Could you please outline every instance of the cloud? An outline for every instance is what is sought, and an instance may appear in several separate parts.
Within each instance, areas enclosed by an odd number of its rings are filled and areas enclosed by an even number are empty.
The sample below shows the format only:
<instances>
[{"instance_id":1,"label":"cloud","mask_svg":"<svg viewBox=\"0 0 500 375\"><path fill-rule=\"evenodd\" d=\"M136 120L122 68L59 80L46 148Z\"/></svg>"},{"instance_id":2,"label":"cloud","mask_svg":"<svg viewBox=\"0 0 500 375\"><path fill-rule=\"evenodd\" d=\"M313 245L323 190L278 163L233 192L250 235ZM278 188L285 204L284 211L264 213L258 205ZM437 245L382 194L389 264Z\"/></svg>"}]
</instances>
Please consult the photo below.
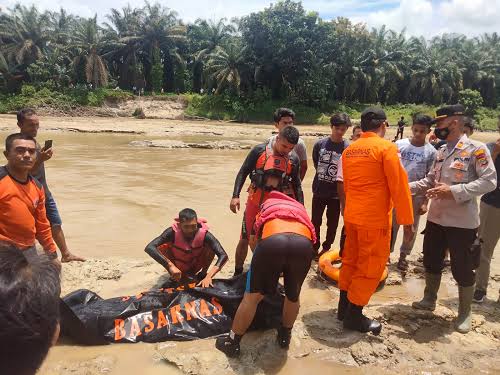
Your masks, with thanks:
<instances>
[{"instance_id":1,"label":"cloud","mask_svg":"<svg viewBox=\"0 0 500 375\"><path fill-rule=\"evenodd\" d=\"M446 33L459 33L471 36L475 36L487 32L500 31L498 20L500 16L500 0L447 0L439 2L426 0L402 0L398 6L390 10L376 11L361 15L354 15L353 20L365 23L370 26L378 27L384 24L390 28L399 31L406 29L409 35L430 37Z\"/></svg>"},{"instance_id":2,"label":"cloud","mask_svg":"<svg viewBox=\"0 0 500 375\"><path fill-rule=\"evenodd\" d=\"M399 31L406 29L408 34L429 37L444 33L462 33L472 37L487 32L500 31L498 20L500 19L500 0L303 0L303 4L306 9L312 11L317 11L323 19L331 19L340 16L346 16L357 22L362 22L371 27L379 27L384 24L390 28ZM225 0L169 0L161 3L178 12L180 18L187 22L192 22L198 18L206 18L211 19L239 17L261 10L269 6L272 0L247 0L243 1ZM56 10L62 7L73 13L85 17L90 17L97 13L99 19L103 22L110 8L123 8L128 2L133 6L143 6L143 0L109 0L105 2L98 0L37 0L38 8ZM18 1L25 5L31 5L34 0L3 0L1 5L2 9L13 6ZM274 4L279 0L273 0Z\"/></svg>"}]
</instances>

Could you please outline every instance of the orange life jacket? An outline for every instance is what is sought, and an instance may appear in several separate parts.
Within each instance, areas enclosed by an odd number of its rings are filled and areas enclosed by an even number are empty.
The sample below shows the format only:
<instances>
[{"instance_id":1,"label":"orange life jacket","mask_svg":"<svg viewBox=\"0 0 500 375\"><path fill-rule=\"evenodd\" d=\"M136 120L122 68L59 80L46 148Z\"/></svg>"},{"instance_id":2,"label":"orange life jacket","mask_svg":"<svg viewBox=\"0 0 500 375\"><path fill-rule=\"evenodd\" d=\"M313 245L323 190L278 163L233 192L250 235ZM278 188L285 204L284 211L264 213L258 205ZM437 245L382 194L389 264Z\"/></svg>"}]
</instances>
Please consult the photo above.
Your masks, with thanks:
<instances>
[{"instance_id":1,"label":"orange life jacket","mask_svg":"<svg viewBox=\"0 0 500 375\"><path fill-rule=\"evenodd\" d=\"M248 190L249 196L248 200L257 205L262 204L267 198L270 192L274 190L282 191L285 194L294 198L295 194L291 185L291 176L293 168L293 165L289 157L286 157L274 155L273 151L268 144L265 150L259 157L256 163L255 169L251 177L252 184L250 186ZM280 179L279 184L276 188L270 186L266 186L266 181L268 176L275 176Z\"/></svg>"},{"instance_id":2,"label":"orange life jacket","mask_svg":"<svg viewBox=\"0 0 500 375\"><path fill-rule=\"evenodd\" d=\"M205 238L209 228L205 219L198 218L198 224L199 228L191 242L188 242L185 238L179 225L179 221L176 217L172 226L175 236L174 243L161 244L158 248L158 250L173 263L182 273L199 271L203 267L205 253L206 249L204 245Z\"/></svg>"},{"instance_id":3,"label":"orange life jacket","mask_svg":"<svg viewBox=\"0 0 500 375\"><path fill-rule=\"evenodd\" d=\"M305 208L302 204L282 193L274 191L269 194L268 199L263 203L254 225L255 233L262 234L261 238L266 238L273 234L282 233L294 233L302 235L310 239L315 243L316 241L316 235L314 227Z\"/></svg>"}]
</instances>

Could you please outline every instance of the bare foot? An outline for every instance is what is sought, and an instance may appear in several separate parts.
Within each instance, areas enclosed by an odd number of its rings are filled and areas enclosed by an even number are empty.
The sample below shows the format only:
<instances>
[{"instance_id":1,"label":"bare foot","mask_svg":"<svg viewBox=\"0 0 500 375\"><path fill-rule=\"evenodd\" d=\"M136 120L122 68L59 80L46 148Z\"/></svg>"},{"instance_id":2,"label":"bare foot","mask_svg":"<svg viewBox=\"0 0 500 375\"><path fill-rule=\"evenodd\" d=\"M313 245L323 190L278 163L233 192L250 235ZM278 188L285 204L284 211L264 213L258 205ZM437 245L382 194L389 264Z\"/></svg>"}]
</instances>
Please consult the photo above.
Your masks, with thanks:
<instances>
[{"instance_id":1,"label":"bare foot","mask_svg":"<svg viewBox=\"0 0 500 375\"><path fill-rule=\"evenodd\" d=\"M62 255L61 260L62 263L66 263L75 261L80 262L84 262L85 260L85 258L80 257L69 252L66 254Z\"/></svg>"}]
</instances>

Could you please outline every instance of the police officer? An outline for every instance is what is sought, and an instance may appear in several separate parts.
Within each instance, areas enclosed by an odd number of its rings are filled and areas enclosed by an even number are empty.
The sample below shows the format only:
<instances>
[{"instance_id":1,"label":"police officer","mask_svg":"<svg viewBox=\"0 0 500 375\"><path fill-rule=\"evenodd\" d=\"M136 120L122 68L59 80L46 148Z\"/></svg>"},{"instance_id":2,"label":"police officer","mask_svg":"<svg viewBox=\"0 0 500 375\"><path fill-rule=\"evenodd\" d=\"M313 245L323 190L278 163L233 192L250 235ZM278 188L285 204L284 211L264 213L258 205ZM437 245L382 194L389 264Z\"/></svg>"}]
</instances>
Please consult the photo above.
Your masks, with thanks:
<instances>
[{"instance_id":1,"label":"police officer","mask_svg":"<svg viewBox=\"0 0 500 375\"><path fill-rule=\"evenodd\" d=\"M433 311L436 306L437 294L440 284L446 248L450 250L451 266L452 273L459 286L459 307L458 316L455 321L455 329L462 334L468 332L471 327L471 304L474 291L475 275L474 270L478 264L480 253L477 238L477 230L479 224L477 197L496 189L496 171L489 152L484 144L470 139L464 133L465 114L463 105L457 104L440 108L434 121L436 125L434 133L440 139L447 142L439 148L434 164L426 178L410 183L412 194L426 193L431 200L423 245L426 282L423 300L413 303L413 308Z\"/></svg>"}]
</instances>

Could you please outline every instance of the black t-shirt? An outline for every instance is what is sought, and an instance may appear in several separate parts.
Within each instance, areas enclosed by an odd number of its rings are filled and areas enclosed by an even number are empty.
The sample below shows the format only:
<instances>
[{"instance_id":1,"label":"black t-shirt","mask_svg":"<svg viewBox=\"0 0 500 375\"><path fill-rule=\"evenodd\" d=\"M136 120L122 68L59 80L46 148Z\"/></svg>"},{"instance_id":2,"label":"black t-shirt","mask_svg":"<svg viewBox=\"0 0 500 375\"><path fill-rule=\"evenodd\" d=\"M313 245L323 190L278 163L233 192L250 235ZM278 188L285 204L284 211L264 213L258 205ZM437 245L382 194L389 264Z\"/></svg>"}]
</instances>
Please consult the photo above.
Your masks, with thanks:
<instances>
[{"instance_id":1,"label":"black t-shirt","mask_svg":"<svg viewBox=\"0 0 500 375\"><path fill-rule=\"evenodd\" d=\"M500 208L500 174L499 176L500 170L500 156L497 156L495 161L494 162L497 173L497 186L495 190L484 195L481 199L483 202L489 205L493 206L497 208ZM491 153L492 153L494 145L494 143L488 143L487 146Z\"/></svg>"},{"instance_id":2,"label":"black t-shirt","mask_svg":"<svg viewBox=\"0 0 500 375\"><path fill-rule=\"evenodd\" d=\"M348 146L348 142L346 140L335 144L329 137L317 141L313 149L313 161L316 172L313 182L313 194L318 197L323 198L338 198L336 177L337 175L338 163L344 149Z\"/></svg>"},{"instance_id":3,"label":"black t-shirt","mask_svg":"<svg viewBox=\"0 0 500 375\"><path fill-rule=\"evenodd\" d=\"M404 129L405 123L405 121L404 120L400 120L397 125L398 125L399 130L400 129Z\"/></svg>"}]
</instances>

